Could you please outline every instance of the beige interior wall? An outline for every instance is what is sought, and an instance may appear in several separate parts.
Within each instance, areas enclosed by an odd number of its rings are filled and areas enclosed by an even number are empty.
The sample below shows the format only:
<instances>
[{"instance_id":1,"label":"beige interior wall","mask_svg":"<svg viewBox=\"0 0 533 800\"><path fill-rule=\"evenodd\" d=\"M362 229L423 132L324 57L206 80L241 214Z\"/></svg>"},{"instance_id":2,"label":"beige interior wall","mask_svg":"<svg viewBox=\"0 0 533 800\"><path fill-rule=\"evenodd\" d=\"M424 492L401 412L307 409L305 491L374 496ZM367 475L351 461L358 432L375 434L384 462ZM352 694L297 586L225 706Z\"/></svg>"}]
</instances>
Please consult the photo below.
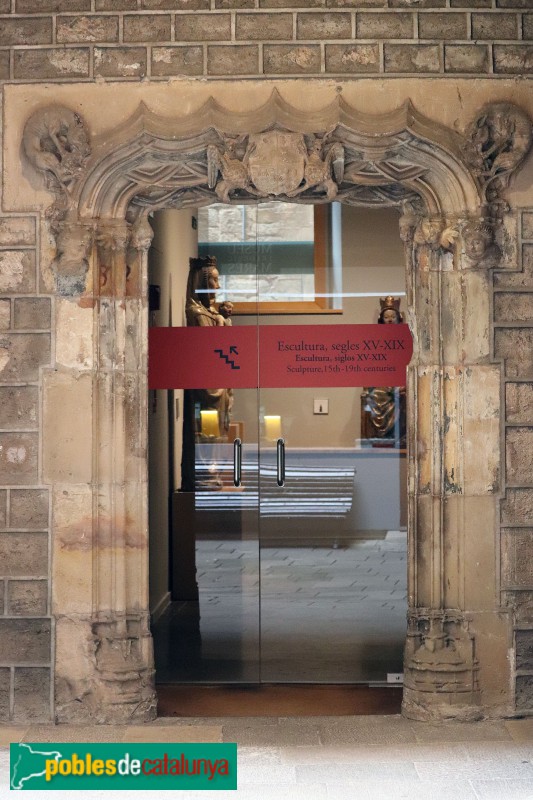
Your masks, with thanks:
<instances>
[{"instance_id":1,"label":"beige interior wall","mask_svg":"<svg viewBox=\"0 0 533 800\"><path fill-rule=\"evenodd\" d=\"M157 616L165 606L168 598L169 534L168 501L171 491L181 485L180 467L181 463L183 412L183 390L158 390L149 392L149 455L150 611ZM151 326L180 326L185 324L184 311L189 258L197 255L197 234L191 222L196 212L190 209L181 210L168 209L155 213L151 219L154 234L149 261L149 282L160 286L161 292L160 310L151 315ZM171 420L174 443L174 465L173 486L171 486L170 453L169 416Z\"/></svg>"},{"instance_id":2,"label":"beige interior wall","mask_svg":"<svg viewBox=\"0 0 533 800\"><path fill-rule=\"evenodd\" d=\"M383 296L405 291L405 258L403 244L399 235L398 211L394 209L371 209L342 206L342 244L343 290L348 293L363 292L381 292ZM353 447L355 439L360 438L360 402L361 388L338 388L314 389L261 389L259 398L260 410L265 414L281 414L283 423L283 432L289 447L308 447L311 441L315 447ZM344 298L342 315L285 315L261 316L260 325L318 325L375 323L379 312L379 298ZM255 430L251 417L253 412L249 404L239 403L239 392L235 391L233 419L245 421L245 430ZM312 412L314 397L327 397L329 401L329 415L316 415ZM234 324L251 324L251 317L234 317ZM405 309L405 298L401 306Z\"/></svg>"}]
</instances>

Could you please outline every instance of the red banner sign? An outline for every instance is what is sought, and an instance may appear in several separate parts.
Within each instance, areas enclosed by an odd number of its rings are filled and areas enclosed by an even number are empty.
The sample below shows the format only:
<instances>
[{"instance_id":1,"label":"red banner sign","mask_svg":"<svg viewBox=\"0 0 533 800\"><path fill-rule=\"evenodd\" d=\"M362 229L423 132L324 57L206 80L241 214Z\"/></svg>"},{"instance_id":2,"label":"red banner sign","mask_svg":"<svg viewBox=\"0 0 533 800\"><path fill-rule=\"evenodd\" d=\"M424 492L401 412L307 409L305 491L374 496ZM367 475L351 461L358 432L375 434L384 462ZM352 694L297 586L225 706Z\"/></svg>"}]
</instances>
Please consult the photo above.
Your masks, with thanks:
<instances>
[{"instance_id":1,"label":"red banner sign","mask_svg":"<svg viewBox=\"0 0 533 800\"><path fill-rule=\"evenodd\" d=\"M412 338L407 324L381 325L301 325L153 328L149 330L149 388L154 389L225 387L239 388L402 386L406 383L406 368L412 356Z\"/></svg>"}]
</instances>

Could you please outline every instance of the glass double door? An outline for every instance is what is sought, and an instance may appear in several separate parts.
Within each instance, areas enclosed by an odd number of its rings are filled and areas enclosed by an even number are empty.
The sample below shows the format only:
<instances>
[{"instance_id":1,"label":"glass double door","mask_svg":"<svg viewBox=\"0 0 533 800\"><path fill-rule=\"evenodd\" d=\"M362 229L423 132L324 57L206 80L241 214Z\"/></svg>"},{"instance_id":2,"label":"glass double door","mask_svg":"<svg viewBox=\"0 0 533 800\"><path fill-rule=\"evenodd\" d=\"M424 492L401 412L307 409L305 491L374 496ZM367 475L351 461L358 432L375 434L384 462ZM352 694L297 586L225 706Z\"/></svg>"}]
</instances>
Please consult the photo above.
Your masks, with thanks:
<instances>
[{"instance_id":1,"label":"glass double door","mask_svg":"<svg viewBox=\"0 0 533 800\"><path fill-rule=\"evenodd\" d=\"M158 679L163 682L234 683L346 683L386 681L387 673L402 671L406 602L405 445L400 428L400 389L388 393L388 430L370 430L367 422L374 399L362 387L335 385L333 369L329 386L321 368L317 387L290 385L253 388L186 389L183 396L182 490L175 495L173 561L184 560L186 575L180 587L179 569L174 569L173 602L165 633L167 643L159 649ZM376 296L362 303L354 269L333 262L332 241L327 244L323 274L316 258L322 233L312 210L313 242L307 233L303 248L264 243L258 208L249 244L207 242L203 252L217 257L217 275L211 274L212 309L219 311L221 302L234 302L232 315L222 307L223 325L256 342L261 377L261 333L269 326L284 341L283 331L292 328L291 346L296 377L320 364L320 355L307 347L310 329L331 326L376 321L380 305ZM238 365L239 347L221 353ZM272 207L262 213L271 221ZM312 257L305 266L305 248Z\"/></svg>"}]
</instances>

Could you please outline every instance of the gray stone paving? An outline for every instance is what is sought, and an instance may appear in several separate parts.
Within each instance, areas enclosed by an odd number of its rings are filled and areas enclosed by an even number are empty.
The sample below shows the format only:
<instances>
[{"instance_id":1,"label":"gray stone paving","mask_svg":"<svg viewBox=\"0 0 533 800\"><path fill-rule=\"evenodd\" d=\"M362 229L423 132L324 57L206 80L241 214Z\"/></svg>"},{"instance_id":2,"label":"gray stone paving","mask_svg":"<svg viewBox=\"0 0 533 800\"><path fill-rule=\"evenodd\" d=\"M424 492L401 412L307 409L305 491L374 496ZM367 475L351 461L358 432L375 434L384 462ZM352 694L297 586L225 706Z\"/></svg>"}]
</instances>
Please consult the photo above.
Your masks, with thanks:
<instances>
[{"instance_id":1,"label":"gray stone paving","mask_svg":"<svg viewBox=\"0 0 533 800\"><path fill-rule=\"evenodd\" d=\"M164 796L195 800L368 800L533 800L533 719L509 721L485 721L469 724L446 723L435 725L413 722L397 716L369 717L166 719L144 726L75 727L71 726L34 726L27 728L0 728L0 799L7 800L14 795L8 791L8 741L123 741L127 742L234 741L238 742L239 786L237 792L167 792ZM76 798L124 800L124 792L88 792L48 791L29 793L30 798L46 800ZM161 793L144 791L134 794L141 800L160 798Z\"/></svg>"},{"instance_id":2,"label":"gray stone paving","mask_svg":"<svg viewBox=\"0 0 533 800\"><path fill-rule=\"evenodd\" d=\"M257 542L211 539L197 542L197 560L200 603L201 660L210 667L209 677L214 678L213 665L218 659L221 675L227 675L229 667L237 674L249 674L256 668L256 677L267 682L332 682L385 681L387 672L401 672L406 626L406 561L407 557L406 532L382 531L379 538L353 540L336 547L331 546L260 548ZM158 652L158 642L166 639L164 632L159 640L156 634L158 681L172 680L178 659L175 650L162 659L163 645ZM176 615L173 619L172 637L179 635ZM249 668L247 673L238 663L239 658ZM188 662L189 672L199 674L201 669L194 670ZM167 624L163 616L157 626Z\"/></svg>"}]
</instances>

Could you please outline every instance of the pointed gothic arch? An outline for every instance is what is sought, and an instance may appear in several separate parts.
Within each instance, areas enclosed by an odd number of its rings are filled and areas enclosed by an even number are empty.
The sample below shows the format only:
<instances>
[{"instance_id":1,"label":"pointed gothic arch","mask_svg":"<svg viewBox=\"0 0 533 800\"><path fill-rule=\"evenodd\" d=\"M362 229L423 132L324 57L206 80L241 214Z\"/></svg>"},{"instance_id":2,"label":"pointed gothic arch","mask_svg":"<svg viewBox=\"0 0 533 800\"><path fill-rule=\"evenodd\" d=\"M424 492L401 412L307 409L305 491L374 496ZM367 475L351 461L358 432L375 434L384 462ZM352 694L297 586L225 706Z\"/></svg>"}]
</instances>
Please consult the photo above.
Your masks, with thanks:
<instances>
[{"instance_id":1,"label":"pointed gothic arch","mask_svg":"<svg viewBox=\"0 0 533 800\"><path fill-rule=\"evenodd\" d=\"M190 116L159 117L143 105L117 129L90 141L81 117L62 107L38 109L26 123L23 145L27 160L44 176L56 199L49 215L57 249L53 267L57 294L93 308L92 417L93 436L90 569L92 586L86 610L58 620L58 649L66 649L69 631L85 650L76 678L58 667L56 697L58 719L112 721L151 717L156 712L148 609L146 427L147 253L152 238L146 215L157 208L204 205L219 200L238 202L265 197L311 203L335 199L355 205L387 204L402 207L401 231L407 252L408 316L416 348L409 371L409 619L405 658L404 712L417 718L474 717L481 714L479 664L487 634L465 591L464 555L474 522L474 509L483 507L493 520L498 501L499 429L472 400L478 391L488 392L499 405L499 365L492 363L489 330L490 269L496 268L505 209L500 199L507 180L527 153L531 140L530 120L516 107L501 103L482 110L464 136L424 117L408 102L389 114L374 117L353 109L340 97L320 111L306 112L291 106L275 90L267 103L251 112L231 112L211 99ZM474 422L485 434L478 453L473 455L465 433ZM476 231L485 237L479 256L467 244Z\"/></svg>"}]
</instances>

